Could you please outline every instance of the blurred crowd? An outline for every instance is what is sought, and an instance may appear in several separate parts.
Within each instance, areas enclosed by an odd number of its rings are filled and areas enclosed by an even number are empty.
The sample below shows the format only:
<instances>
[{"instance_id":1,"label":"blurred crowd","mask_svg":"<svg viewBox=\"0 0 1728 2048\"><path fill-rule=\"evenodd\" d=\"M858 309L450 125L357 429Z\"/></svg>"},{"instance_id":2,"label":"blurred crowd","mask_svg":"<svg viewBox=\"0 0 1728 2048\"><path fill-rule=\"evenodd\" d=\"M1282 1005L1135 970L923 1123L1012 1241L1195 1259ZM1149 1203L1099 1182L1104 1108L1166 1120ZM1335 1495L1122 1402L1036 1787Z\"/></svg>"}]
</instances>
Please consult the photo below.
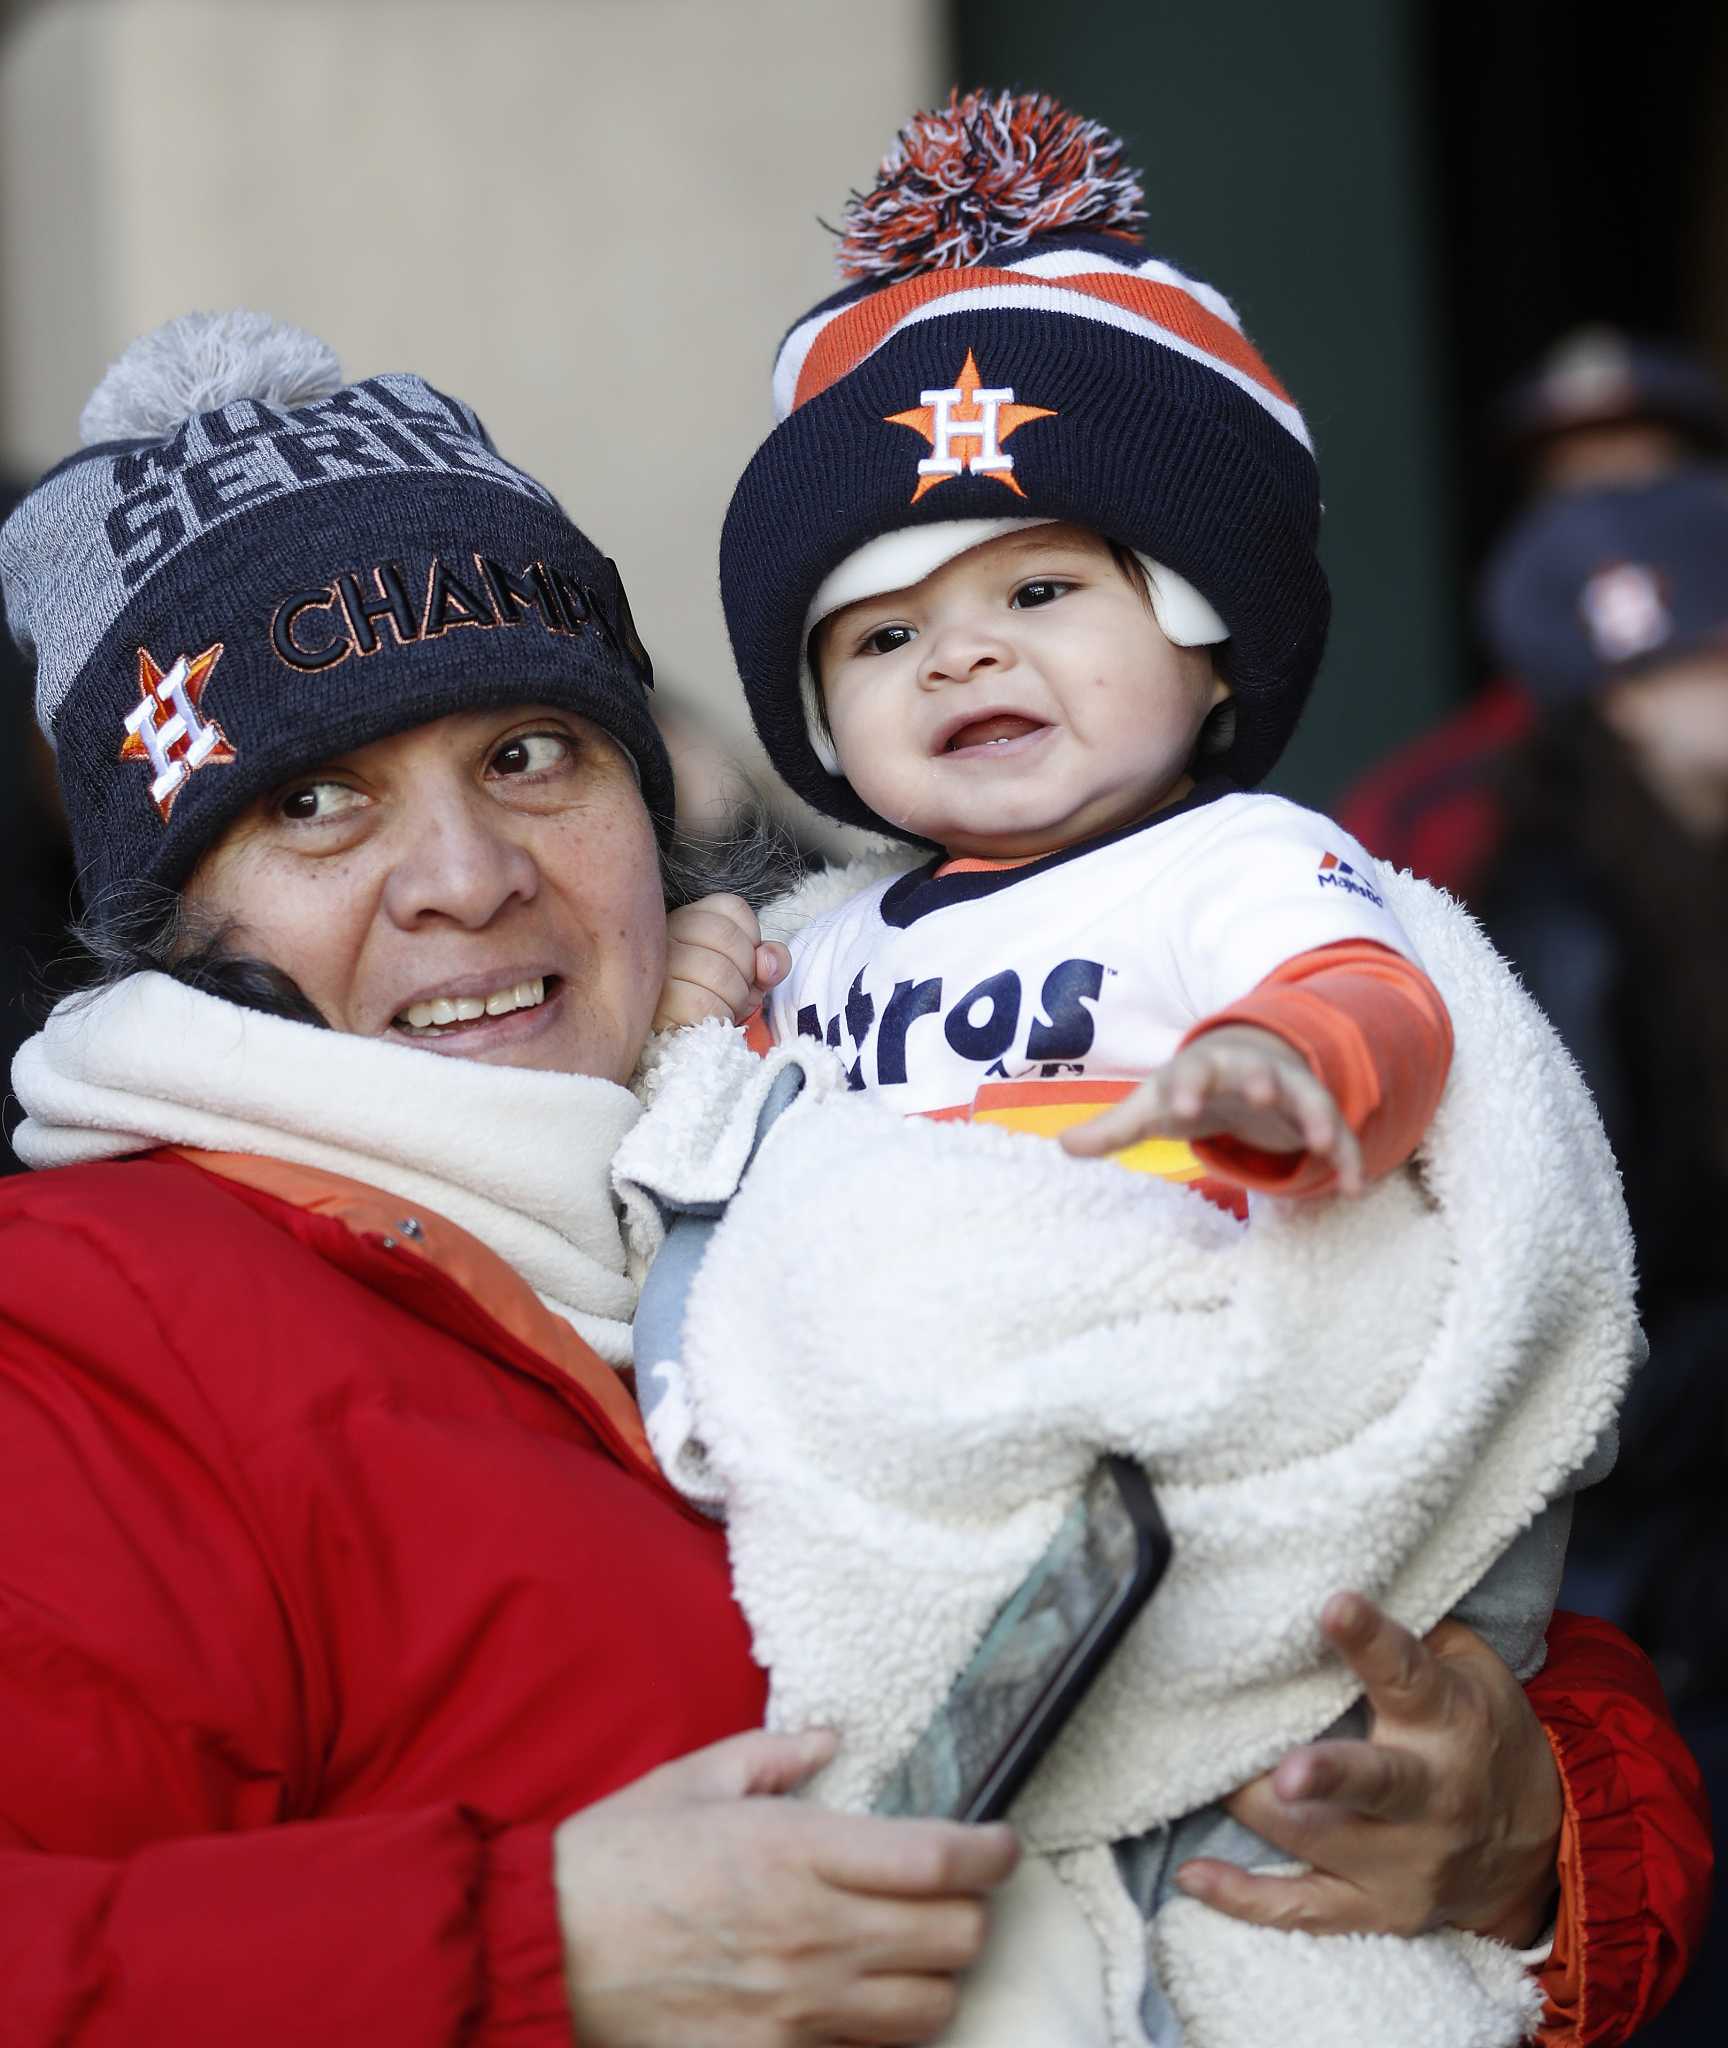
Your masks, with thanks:
<instances>
[{"instance_id":1,"label":"blurred crowd","mask_svg":"<svg viewBox=\"0 0 1728 2048\"><path fill-rule=\"evenodd\" d=\"M1345 797L1338 815L1375 854L1441 883L1472 906L1560 1031L1591 1084L1617 1153L1640 1252L1641 1303L1651 1354L1624 1413L1618 1468L1580 1504L1564 1603L1619 1620L1656 1656L1683 1728L1728 1807L1728 1524L1719 1505L1728 1477L1728 695L1728 404L1713 374L1678 349L1599 328L1568 336L1502 399L1498 442L1522 495L1478 576L1477 622L1489 678L1454 715L1386 760ZM38 1015L74 893L47 760L29 715L30 693L9 639L0 633L0 700L8 723L0 786L0 1056L7 1061ZM664 715L681 786L681 822L709 826L754 793L696 707L673 703ZM1706 1965L1650 2039L1698 2040L1697 2015L1718 2009L1724 1964ZM0 481L0 517L18 495Z\"/></svg>"},{"instance_id":2,"label":"blurred crowd","mask_svg":"<svg viewBox=\"0 0 1728 2048\"><path fill-rule=\"evenodd\" d=\"M1654 1655L1720 1813L1728 1809L1728 1525L1720 1506L1728 1469L1728 471L1728 407L1715 377L1680 351L1595 328L1569 337L1502 402L1502 446L1522 485L1522 503L1480 571L1477 626L1490 666L1484 687L1452 717L1381 765L1350 794L1340 815L1376 854L1440 882L1471 905L1555 1024L1589 1080L1616 1151L1639 1252L1640 1305L1651 1352L1622 1413L1620 1459L1608 1481L1580 1497L1562 1603L1617 1619ZM1727 1972L1719 1911L1714 1944L1679 2000L1645 2037L1677 2044L1715 2038Z\"/></svg>"},{"instance_id":3,"label":"blurred crowd","mask_svg":"<svg viewBox=\"0 0 1728 2048\"><path fill-rule=\"evenodd\" d=\"M1346 801L1343 817L1380 856L1430 876L1470 903L1555 1023L1589 1080L1619 1158L1640 1253L1641 1303L1652 1353L1625 1410L1618 1470L1580 1506L1570 1596L1626 1622L1657 1655L1679 1704L1728 1703L1728 1550L1717 1502L1728 1439L1728 989L1728 465L1728 408L1713 376L1679 351L1598 329L1569 337L1502 405L1504 446L1521 473L1525 499L1481 570L1478 612L1491 678L1472 702L1370 775Z\"/></svg>"}]
</instances>

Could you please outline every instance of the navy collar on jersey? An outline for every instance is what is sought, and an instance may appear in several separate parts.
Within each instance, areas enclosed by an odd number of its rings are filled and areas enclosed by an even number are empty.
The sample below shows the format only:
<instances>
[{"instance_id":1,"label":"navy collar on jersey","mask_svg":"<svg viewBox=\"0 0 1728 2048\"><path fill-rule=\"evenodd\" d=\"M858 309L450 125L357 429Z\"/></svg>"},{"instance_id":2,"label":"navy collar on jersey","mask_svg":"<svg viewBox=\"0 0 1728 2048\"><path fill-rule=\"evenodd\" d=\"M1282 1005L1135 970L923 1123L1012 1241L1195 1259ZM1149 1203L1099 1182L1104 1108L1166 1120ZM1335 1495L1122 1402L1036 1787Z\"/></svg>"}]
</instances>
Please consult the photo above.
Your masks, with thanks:
<instances>
[{"instance_id":1,"label":"navy collar on jersey","mask_svg":"<svg viewBox=\"0 0 1728 2048\"><path fill-rule=\"evenodd\" d=\"M949 855L941 854L898 878L884 895L878 912L886 925L903 929L934 911L987 897L1087 854L1156 828L1178 817L1204 807L1227 795L1239 793L1239 785L1226 775L1214 775L1198 782L1184 799L1149 816L1099 836L1016 865L937 875Z\"/></svg>"}]
</instances>

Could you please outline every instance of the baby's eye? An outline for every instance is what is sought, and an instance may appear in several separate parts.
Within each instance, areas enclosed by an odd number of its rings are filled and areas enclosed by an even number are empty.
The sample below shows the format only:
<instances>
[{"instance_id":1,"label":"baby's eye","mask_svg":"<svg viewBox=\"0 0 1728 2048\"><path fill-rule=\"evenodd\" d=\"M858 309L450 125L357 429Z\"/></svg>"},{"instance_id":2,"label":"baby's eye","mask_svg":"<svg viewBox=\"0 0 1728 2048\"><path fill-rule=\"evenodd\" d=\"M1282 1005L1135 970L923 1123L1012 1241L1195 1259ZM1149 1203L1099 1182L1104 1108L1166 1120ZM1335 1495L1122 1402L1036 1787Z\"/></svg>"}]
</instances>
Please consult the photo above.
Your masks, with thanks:
<instances>
[{"instance_id":1,"label":"baby's eye","mask_svg":"<svg viewBox=\"0 0 1728 2048\"><path fill-rule=\"evenodd\" d=\"M322 824L351 814L369 802L363 793L339 781L326 779L311 781L285 790L275 800L278 814L291 824Z\"/></svg>"},{"instance_id":2,"label":"baby's eye","mask_svg":"<svg viewBox=\"0 0 1728 2048\"><path fill-rule=\"evenodd\" d=\"M879 655L889 654L910 643L915 636L914 629L904 625L892 624L876 628L861 641L859 651L866 654Z\"/></svg>"},{"instance_id":3,"label":"baby's eye","mask_svg":"<svg viewBox=\"0 0 1728 2048\"><path fill-rule=\"evenodd\" d=\"M1071 583L1052 578L1031 579L1017 587L1010 602L1015 608L1035 608L1050 604L1069 592L1074 587Z\"/></svg>"},{"instance_id":4,"label":"baby's eye","mask_svg":"<svg viewBox=\"0 0 1728 2048\"><path fill-rule=\"evenodd\" d=\"M553 730L514 735L499 746L490 758L487 772L509 778L535 777L553 773L573 759L576 743L570 735Z\"/></svg>"}]
</instances>

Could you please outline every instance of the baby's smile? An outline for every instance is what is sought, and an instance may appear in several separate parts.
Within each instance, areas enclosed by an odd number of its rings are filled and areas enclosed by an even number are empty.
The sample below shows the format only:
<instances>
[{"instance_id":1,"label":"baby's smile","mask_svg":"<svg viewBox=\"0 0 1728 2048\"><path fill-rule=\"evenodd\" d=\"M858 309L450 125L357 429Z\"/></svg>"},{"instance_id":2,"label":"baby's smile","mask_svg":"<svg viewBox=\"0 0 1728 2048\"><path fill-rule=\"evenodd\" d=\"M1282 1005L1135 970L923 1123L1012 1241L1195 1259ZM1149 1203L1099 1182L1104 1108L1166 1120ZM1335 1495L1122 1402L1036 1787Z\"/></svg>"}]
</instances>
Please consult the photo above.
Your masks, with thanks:
<instances>
[{"instance_id":1,"label":"baby's smile","mask_svg":"<svg viewBox=\"0 0 1728 2048\"><path fill-rule=\"evenodd\" d=\"M1008 748L1018 741L1029 740L1053 730L1048 722L1018 712L990 711L968 719L957 727L949 724L934 751L945 756L989 754Z\"/></svg>"}]
</instances>

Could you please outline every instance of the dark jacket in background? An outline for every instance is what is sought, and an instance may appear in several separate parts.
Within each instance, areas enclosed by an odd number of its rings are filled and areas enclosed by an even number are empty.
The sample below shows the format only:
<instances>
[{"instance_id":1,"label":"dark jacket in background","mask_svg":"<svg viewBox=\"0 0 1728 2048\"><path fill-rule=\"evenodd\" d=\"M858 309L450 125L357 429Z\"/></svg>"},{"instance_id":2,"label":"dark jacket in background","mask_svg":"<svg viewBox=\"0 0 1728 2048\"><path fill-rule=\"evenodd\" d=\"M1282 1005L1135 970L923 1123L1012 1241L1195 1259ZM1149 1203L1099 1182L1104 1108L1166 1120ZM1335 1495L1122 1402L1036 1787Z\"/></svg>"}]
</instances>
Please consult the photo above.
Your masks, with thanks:
<instances>
[{"instance_id":1,"label":"dark jacket in background","mask_svg":"<svg viewBox=\"0 0 1728 2048\"><path fill-rule=\"evenodd\" d=\"M1573 1565L1598 1574L1593 1596L1653 1652L1674 1695L1728 1701L1728 1553L1720 1505L1728 1477L1728 920L1728 845L1688 841L1642 786L1616 738L1585 708L1526 745L1507 786L1512 828L1481 899L1485 925L1565 1039L1593 1091L1620 1164L1638 1252L1640 1305L1652 1356L1633 1382L1621 1420L1621 1455L1615 1473L1580 1499L1572 1543ZM1568 1601L1583 1591L1569 1579Z\"/></svg>"}]
</instances>

